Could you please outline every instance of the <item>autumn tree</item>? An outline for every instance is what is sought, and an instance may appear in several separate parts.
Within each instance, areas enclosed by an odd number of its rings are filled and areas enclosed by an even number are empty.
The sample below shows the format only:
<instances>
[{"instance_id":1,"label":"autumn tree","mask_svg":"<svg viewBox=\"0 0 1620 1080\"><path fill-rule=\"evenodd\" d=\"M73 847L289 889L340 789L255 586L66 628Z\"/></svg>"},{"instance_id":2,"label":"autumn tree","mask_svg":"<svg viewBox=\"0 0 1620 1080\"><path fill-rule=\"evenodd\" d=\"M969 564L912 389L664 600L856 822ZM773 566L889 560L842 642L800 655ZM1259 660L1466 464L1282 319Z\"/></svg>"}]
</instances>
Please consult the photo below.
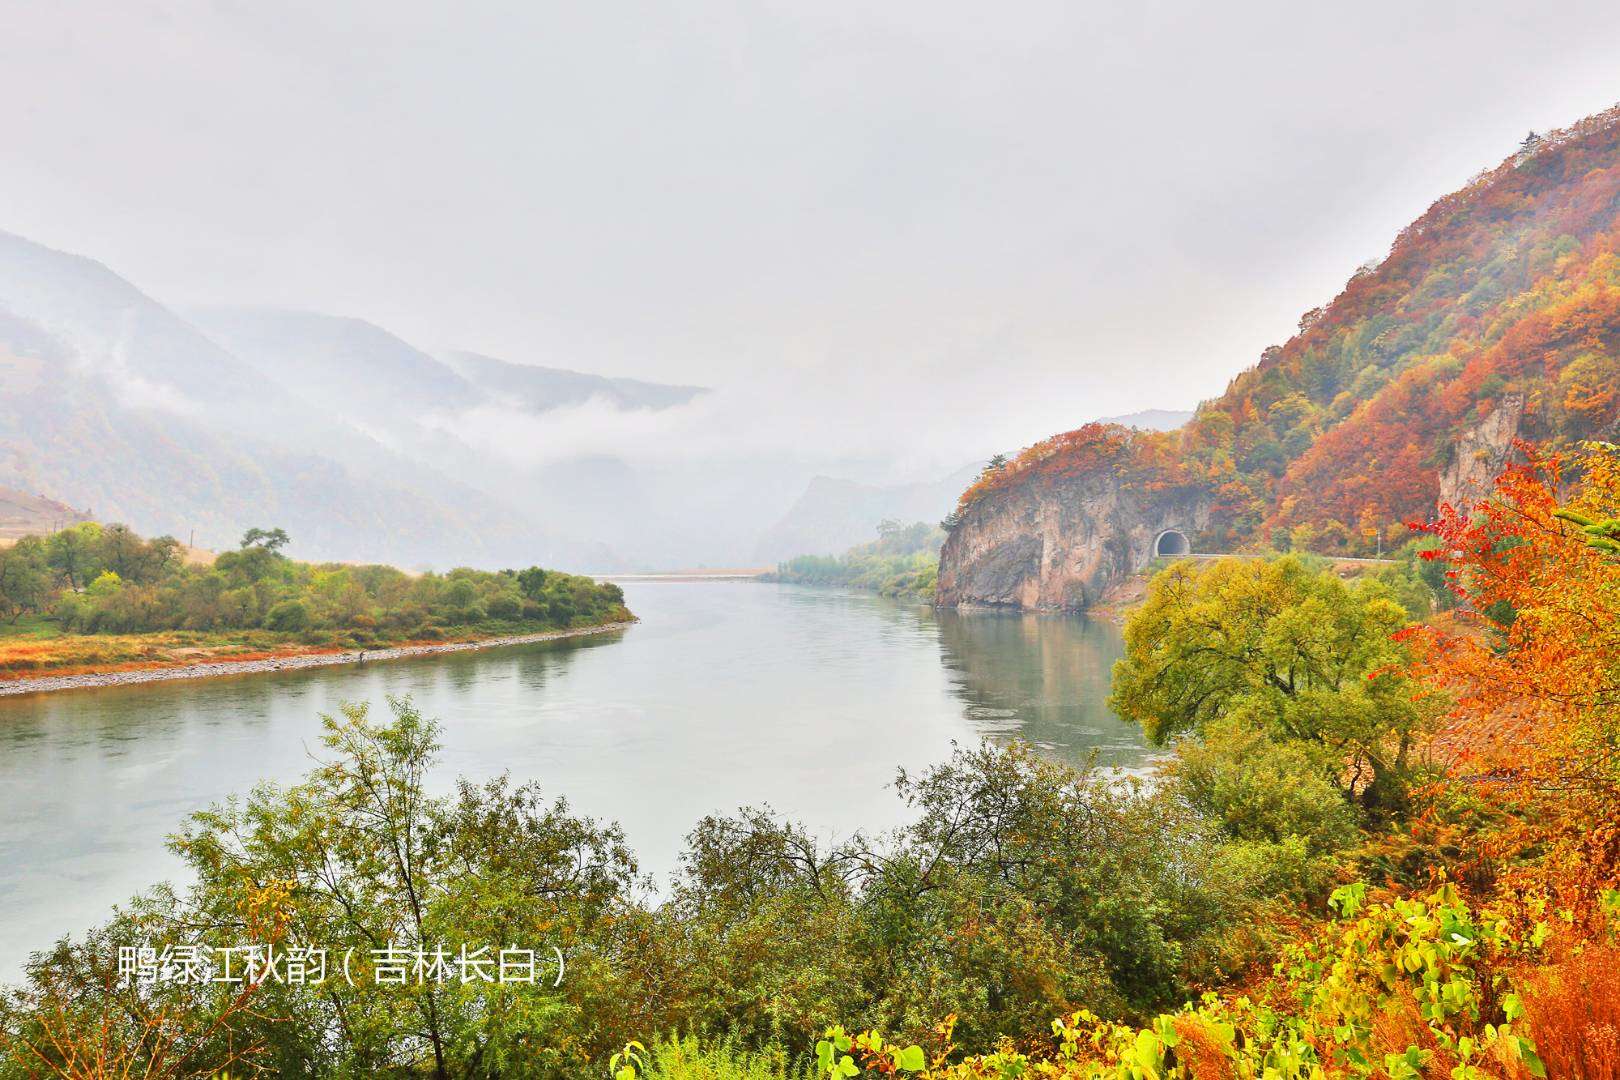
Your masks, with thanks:
<instances>
[{"instance_id":1,"label":"autumn tree","mask_svg":"<svg viewBox=\"0 0 1620 1080\"><path fill-rule=\"evenodd\" d=\"M1297 743L1318 750L1321 770L1365 808L1398 808L1417 767L1415 752L1434 705L1403 669L1409 656L1393 636L1409 622L1408 612L1382 583L1371 579L1349 584L1293 555L1272 560L1227 559L1201 566L1193 562L1176 563L1153 579L1146 602L1130 617L1125 630L1126 654L1115 666L1111 705L1122 716L1139 722L1151 739L1162 744L1179 735L1202 735L1220 722L1254 730L1281 744Z\"/></svg>"},{"instance_id":2,"label":"autumn tree","mask_svg":"<svg viewBox=\"0 0 1620 1080\"><path fill-rule=\"evenodd\" d=\"M1608 523L1620 515L1620 453L1596 443L1578 460L1580 481L1565 492L1566 462L1529 453L1528 463L1511 468L1498 482L1495 495L1466 516L1449 510L1428 528L1441 542L1430 558L1446 562L1448 581L1463 601L1457 630L1415 629L1405 636L1418 651L1424 676L1457 696L1457 707L1439 738L1455 775L1509 808L1523 827L1508 838L1531 850L1551 850L1570 878L1590 886L1614 881L1620 873L1620 561L1609 545Z\"/></svg>"}]
</instances>

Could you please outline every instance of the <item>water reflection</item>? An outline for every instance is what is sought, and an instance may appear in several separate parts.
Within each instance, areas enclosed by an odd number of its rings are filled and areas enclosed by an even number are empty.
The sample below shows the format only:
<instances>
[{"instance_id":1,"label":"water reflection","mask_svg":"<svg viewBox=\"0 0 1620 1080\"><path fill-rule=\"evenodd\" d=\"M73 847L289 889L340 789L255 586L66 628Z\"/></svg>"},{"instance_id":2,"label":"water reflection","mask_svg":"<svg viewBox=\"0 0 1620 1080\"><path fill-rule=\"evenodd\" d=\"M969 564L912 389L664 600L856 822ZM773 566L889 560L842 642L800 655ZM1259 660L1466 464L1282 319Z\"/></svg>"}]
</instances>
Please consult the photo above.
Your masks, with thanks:
<instances>
[{"instance_id":1,"label":"water reflection","mask_svg":"<svg viewBox=\"0 0 1620 1080\"><path fill-rule=\"evenodd\" d=\"M973 722L990 735L1022 738L1071 765L1084 763L1093 757L1102 765L1128 767L1140 764L1147 750L1139 727L1116 716L1105 704L1113 663L1124 654L1121 631L1112 623L1079 617L986 610L929 612L937 624L943 663Z\"/></svg>"}]
</instances>

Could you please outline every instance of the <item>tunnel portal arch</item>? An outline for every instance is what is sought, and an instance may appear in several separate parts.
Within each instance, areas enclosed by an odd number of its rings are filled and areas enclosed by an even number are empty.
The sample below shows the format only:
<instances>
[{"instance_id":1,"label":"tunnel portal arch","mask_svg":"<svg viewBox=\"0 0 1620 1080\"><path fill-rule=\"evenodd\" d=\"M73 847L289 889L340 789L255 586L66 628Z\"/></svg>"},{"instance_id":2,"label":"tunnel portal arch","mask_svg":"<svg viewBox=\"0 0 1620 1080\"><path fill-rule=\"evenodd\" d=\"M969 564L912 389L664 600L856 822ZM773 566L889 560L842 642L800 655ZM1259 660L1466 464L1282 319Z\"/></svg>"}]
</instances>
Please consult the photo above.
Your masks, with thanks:
<instances>
[{"instance_id":1,"label":"tunnel portal arch","mask_svg":"<svg viewBox=\"0 0 1620 1080\"><path fill-rule=\"evenodd\" d=\"M1188 536L1180 530L1172 528L1161 531L1155 539L1153 546L1153 556L1157 558L1185 556L1191 554L1191 546Z\"/></svg>"}]
</instances>

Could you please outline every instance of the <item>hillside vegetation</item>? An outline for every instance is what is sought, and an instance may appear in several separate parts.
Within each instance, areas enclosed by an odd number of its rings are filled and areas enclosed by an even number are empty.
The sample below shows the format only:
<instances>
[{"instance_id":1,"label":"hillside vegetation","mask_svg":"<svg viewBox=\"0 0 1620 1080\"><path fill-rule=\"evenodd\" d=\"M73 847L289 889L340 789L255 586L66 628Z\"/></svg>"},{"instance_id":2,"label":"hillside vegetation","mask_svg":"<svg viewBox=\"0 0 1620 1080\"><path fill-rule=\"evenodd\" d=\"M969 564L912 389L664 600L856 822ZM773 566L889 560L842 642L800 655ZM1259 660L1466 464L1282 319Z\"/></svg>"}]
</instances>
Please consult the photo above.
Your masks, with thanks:
<instances>
[{"instance_id":1,"label":"hillside vegetation","mask_svg":"<svg viewBox=\"0 0 1620 1080\"><path fill-rule=\"evenodd\" d=\"M888 596L914 596L931 599L937 574L939 552L944 539L944 531L921 521L905 527L892 520L880 522L878 539L852 548L839 556L804 555L780 563L775 572L762 576L762 580L787 583L872 590Z\"/></svg>"},{"instance_id":2,"label":"hillside vegetation","mask_svg":"<svg viewBox=\"0 0 1620 1080\"><path fill-rule=\"evenodd\" d=\"M183 546L172 538L143 539L124 526L82 523L42 537L26 537L0 551L0 676L61 669L169 662L233 652L278 650L293 646L354 647L564 629L628 619L619 587L536 567L520 571L487 572L468 569L413 575L382 565L312 564L289 559L280 551L289 541L282 529L249 530L238 549L222 553L209 565L188 564Z\"/></svg>"},{"instance_id":3,"label":"hillside vegetation","mask_svg":"<svg viewBox=\"0 0 1620 1080\"><path fill-rule=\"evenodd\" d=\"M1297 336L1270 350L1178 432L1158 434L1091 425L1037 444L963 493L964 506L999 488L1097 469L1115 470L1137 484L1205 490L1212 498L1212 521L1198 546L1212 551L1247 542L1334 552L1369 552L1403 532L1404 522L1428 518L1442 494L1441 473L1454 461L1462 436L1500 408L1517 414L1516 435L1552 450L1613 432L1620 415L1620 110L1619 106L1561 132L1528 138L1517 152L1432 208L1398 236L1385 260L1358 270L1332 304L1303 316Z\"/></svg>"}]
</instances>

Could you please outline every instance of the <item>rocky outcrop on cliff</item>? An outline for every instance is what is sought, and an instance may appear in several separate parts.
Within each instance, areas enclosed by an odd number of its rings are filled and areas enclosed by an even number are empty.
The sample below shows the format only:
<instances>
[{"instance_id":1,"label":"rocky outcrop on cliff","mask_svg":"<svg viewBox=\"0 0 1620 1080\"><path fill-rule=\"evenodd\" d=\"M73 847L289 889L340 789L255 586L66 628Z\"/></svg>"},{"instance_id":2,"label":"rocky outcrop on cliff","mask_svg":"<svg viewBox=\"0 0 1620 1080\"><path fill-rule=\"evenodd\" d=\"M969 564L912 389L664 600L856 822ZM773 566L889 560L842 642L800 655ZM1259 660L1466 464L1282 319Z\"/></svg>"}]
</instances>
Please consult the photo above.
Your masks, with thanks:
<instances>
[{"instance_id":1,"label":"rocky outcrop on cliff","mask_svg":"<svg viewBox=\"0 0 1620 1080\"><path fill-rule=\"evenodd\" d=\"M1150 489L1124 481L1112 470L1100 469L1078 475L1048 478L988 492L965 506L942 551L936 597L940 605L978 604L1015 606L1026 609L1081 610L1098 602L1103 593L1152 561L1156 540L1168 530L1177 530L1193 541L1209 520L1209 494L1185 486Z\"/></svg>"},{"instance_id":2,"label":"rocky outcrop on cliff","mask_svg":"<svg viewBox=\"0 0 1620 1080\"><path fill-rule=\"evenodd\" d=\"M1504 394L1496 406L1480 423L1464 432L1457 440L1450 463L1441 471L1438 505L1465 511L1490 493L1495 482L1509 462L1525 411L1525 396L1517 391Z\"/></svg>"}]
</instances>

